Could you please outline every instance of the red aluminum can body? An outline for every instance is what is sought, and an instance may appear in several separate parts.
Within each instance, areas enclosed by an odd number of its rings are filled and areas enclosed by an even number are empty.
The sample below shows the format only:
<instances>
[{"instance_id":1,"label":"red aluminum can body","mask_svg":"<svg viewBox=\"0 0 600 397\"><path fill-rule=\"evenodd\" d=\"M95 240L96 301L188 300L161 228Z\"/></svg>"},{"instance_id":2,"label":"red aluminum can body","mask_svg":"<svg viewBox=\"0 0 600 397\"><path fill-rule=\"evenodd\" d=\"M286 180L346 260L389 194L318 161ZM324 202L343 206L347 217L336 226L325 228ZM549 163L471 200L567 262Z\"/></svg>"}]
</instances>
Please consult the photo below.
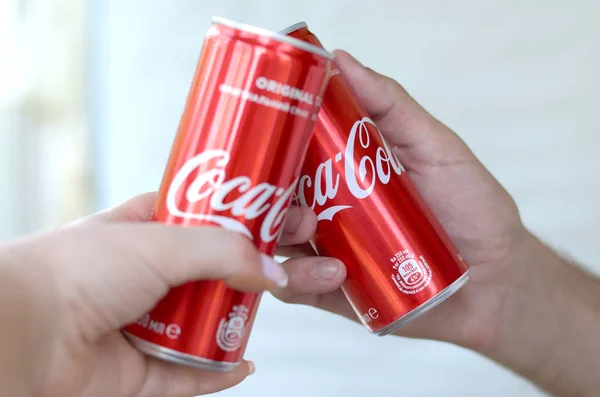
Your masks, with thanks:
<instances>
[{"instance_id":1,"label":"red aluminum can body","mask_svg":"<svg viewBox=\"0 0 600 397\"><path fill-rule=\"evenodd\" d=\"M317 231L312 241L313 246L319 255L334 257L343 261L347 268L347 278L341 288L364 326L371 332L382 336L397 330L443 301L462 286L468 280L468 267L440 224L415 189L404 168L368 114L358 102L339 70L334 65L305 161L294 200L297 204L313 208L318 217ZM280 32L320 46L319 40L308 29L303 21Z\"/></svg>"},{"instance_id":2,"label":"red aluminum can body","mask_svg":"<svg viewBox=\"0 0 600 397\"><path fill-rule=\"evenodd\" d=\"M217 225L240 233L251 239L261 253L273 256L287 210L296 187L301 167L312 132L330 68L332 55L323 49L283 35L226 20L215 18L206 36L186 104L162 181L151 221L186 227ZM172 289L151 311L124 329L124 333L137 348L148 354L181 364L215 370L230 370L242 360L261 294L239 292L218 281L201 281L188 283Z\"/></svg>"}]
</instances>

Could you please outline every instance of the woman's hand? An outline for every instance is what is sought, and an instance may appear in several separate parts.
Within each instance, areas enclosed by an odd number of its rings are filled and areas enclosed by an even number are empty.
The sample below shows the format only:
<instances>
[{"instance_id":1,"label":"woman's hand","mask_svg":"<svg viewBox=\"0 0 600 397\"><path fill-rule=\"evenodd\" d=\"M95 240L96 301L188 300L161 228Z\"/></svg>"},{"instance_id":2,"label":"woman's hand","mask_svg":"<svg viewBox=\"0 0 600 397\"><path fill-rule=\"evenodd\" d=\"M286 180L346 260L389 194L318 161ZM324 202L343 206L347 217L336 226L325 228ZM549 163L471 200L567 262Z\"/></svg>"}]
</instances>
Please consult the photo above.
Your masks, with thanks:
<instances>
[{"instance_id":1,"label":"woman's hand","mask_svg":"<svg viewBox=\"0 0 600 397\"><path fill-rule=\"evenodd\" d=\"M157 197L154 193L139 196L114 209L93 215L59 230L26 238L0 246L0 396L84 397L153 396L162 397L199 395L228 388L244 380L254 369L253 363L245 361L229 373L211 372L173 364L143 355L130 345L119 331L123 326L133 322L150 309L174 286L196 279L221 279L234 288L247 291L260 291L285 285L287 277L281 266L271 259L260 255L249 240L242 236L216 227L181 228L146 222ZM312 231L297 227L304 211L297 208L290 211L288 219L293 228L286 228L284 239L293 242L306 240Z\"/></svg>"}]
</instances>

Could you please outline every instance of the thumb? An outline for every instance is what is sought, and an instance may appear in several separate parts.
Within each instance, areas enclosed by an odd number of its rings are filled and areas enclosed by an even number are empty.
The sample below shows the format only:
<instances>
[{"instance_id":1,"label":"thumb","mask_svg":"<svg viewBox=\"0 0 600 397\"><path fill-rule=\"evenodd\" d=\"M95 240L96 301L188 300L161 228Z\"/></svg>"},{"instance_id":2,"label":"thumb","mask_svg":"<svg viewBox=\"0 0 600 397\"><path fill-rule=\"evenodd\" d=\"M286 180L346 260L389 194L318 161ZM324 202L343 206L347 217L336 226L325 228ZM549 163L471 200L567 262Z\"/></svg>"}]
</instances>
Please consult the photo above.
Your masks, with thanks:
<instances>
[{"instance_id":1,"label":"thumb","mask_svg":"<svg viewBox=\"0 0 600 397\"><path fill-rule=\"evenodd\" d=\"M334 50L336 63L341 71L343 77L360 103L392 146L394 146L403 151L402 162L410 169L423 163L450 163L458 159L471 161L475 161L475 157L461 139L451 130L436 119L411 97L408 93L399 83L364 66L348 53L341 50Z\"/></svg>"},{"instance_id":2,"label":"thumb","mask_svg":"<svg viewBox=\"0 0 600 397\"><path fill-rule=\"evenodd\" d=\"M250 240L239 234L217 227L208 226L198 227L189 227L167 226L156 223L109 223L81 227L53 238L53 252L62 257L59 266L70 271L75 270L74 257L87 258L84 262L102 264L102 270L90 265L77 267L82 273L91 274L102 273L107 277L120 277L130 272L153 272L168 288L194 280L217 279L222 280L234 288L246 291L257 291L271 288L276 285L281 287L287 284L287 276L279 264L269 256L259 253Z\"/></svg>"},{"instance_id":3,"label":"thumb","mask_svg":"<svg viewBox=\"0 0 600 397\"><path fill-rule=\"evenodd\" d=\"M56 290L69 310L78 308L78 314L94 316L88 322L81 318L81 324L88 324L96 336L111 329L115 329L129 323L151 308L168 292L169 288L194 280L222 280L234 289L246 291L259 291L286 286L287 275L281 266L270 257L260 254L251 242L244 236L216 227L172 227L154 223L107 223L76 226L22 241L12 248L11 252L18 257L18 261L41 264L50 268Z\"/></svg>"}]
</instances>

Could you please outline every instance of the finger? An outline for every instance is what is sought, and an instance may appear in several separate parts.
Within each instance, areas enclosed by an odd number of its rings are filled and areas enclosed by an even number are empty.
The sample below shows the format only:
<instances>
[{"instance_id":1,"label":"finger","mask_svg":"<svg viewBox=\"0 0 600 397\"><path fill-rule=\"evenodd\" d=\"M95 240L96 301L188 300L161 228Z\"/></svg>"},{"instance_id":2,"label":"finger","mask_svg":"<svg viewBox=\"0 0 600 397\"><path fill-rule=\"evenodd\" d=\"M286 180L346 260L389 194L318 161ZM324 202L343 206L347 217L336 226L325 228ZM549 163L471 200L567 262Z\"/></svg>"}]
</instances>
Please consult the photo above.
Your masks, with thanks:
<instances>
[{"instance_id":1,"label":"finger","mask_svg":"<svg viewBox=\"0 0 600 397\"><path fill-rule=\"evenodd\" d=\"M142 313L150 309L172 287L194 280L223 280L232 288L243 291L260 291L285 286L287 282L287 275L282 267L273 259L259 253L248 238L218 227L171 227L153 223L109 223L68 229L42 237L39 241L26 241L21 248L24 255L33 255L37 252L45 252L44 262L51 265L61 291L72 302L81 302L81 294L85 294L86 312L97 312L92 321L86 322L95 334L120 327L133 321Z\"/></svg>"},{"instance_id":2,"label":"finger","mask_svg":"<svg viewBox=\"0 0 600 397\"><path fill-rule=\"evenodd\" d=\"M71 224L77 226L77 225L86 224L106 222L139 222L149 220L157 198L157 192L148 192L133 197L113 208L104 210L83 218Z\"/></svg>"},{"instance_id":3,"label":"finger","mask_svg":"<svg viewBox=\"0 0 600 397\"><path fill-rule=\"evenodd\" d=\"M412 152L403 152L401 160L411 169L412 163L425 159L429 161L442 162L451 161L455 158L474 157L463 142L456 134L433 117L410 96L403 87L394 80L378 73L362 65L347 52L340 50L335 50L336 62L348 83L362 105L381 131L392 145L402 148L411 148L420 147L426 149L424 153Z\"/></svg>"},{"instance_id":4,"label":"finger","mask_svg":"<svg viewBox=\"0 0 600 397\"><path fill-rule=\"evenodd\" d=\"M304 243L308 241L314 234L317 226L317 219L315 213L309 208L297 206L291 206L288 211L286 221L281 238L280 245L288 245Z\"/></svg>"},{"instance_id":5,"label":"finger","mask_svg":"<svg viewBox=\"0 0 600 397\"><path fill-rule=\"evenodd\" d=\"M378 125L382 132L386 133L393 144L402 145L416 143L426 138L433 137L440 134L434 119L411 97L401 85L394 80L378 73L362 65L350 54L342 50L334 50L336 62L357 98Z\"/></svg>"},{"instance_id":6,"label":"finger","mask_svg":"<svg viewBox=\"0 0 600 397\"><path fill-rule=\"evenodd\" d=\"M198 369L179 365L145 355L134 347L118 332L113 332L104 336L95 343L87 346L89 353L87 357L76 361L79 365L73 365L70 372L64 371L54 377L48 395L55 396L78 396L83 397L106 396L168 397L173 396L192 396L214 392L234 386L254 372L254 362L243 361L230 372L218 372ZM63 386L69 385L68 390Z\"/></svg>"},{"instance_id":7,"label":"finger","mask_svg":"<svg viewBox=\"0 0 600 397\"><path fill-rule=\"evenodd\" d=\"M139 395L141 397L184 397L202 395L213 393L235 386L241 382L255 371L254 363L247 361L242 361L239 365L229 372L219 372L203 370L178 365L148 357L147 362L148 374L145 382Z\"/></svg>"},{"instance_id":8,"label":"finger","mask_svg":"<svg viewBox=\"0 0 600 397\"><path fill-rule=\"evenodd\" d=\"M271 291L277 298L288 303L304 303L311 304L314 296L336 290L340 287L346 276L346 269L343 263L337 259L325 257L308 257L304 258L295 258L285 261L283 265L289 277L288 287Z\"/></svg>"},{"instance_id":9,"label":"finger","mask_svg":"<svg viewBox=\"0 0 600 397\"><path fill-rule=\"evenodd\" d=\"M240 234L218 227L207 226L199 227L187 227L167 226L155 223L146 224L110 224L90 229L90 234L97 235L96 242L106 241L108 246L124 253L123 257L128 257L141 265L154 271L171 287L192 280L219 279L224 281L234 288L244 290L262 290L275 284L281 287L287 283L287 276L281 267L271 258L258 252L250 240Z\"/></svg>"},{"instance_id":10,"label":"finger","mask_svg":"<svg viewBox=\"0 0 600 397\"><path fill-rule=\"evenodd\" d=\"M279 256L287 257L289 258L294 257L313 256L317 255L313 247L310 242L305 243L293 245L283 246L279 246L276 253Z\"/></svg>"},{"instance_id":11,"label":"finger","mask_svg":"<svg viewBox=\"0 0 600 397\"><path fill-rule=\"evenodd\" d=\"M310 257L308 258L293 258L286 261L283 265L289 276L289 282L286 288L272 291L273 295L284 302L307 305L339 315L354 321L358 321L357 316L340 288L346 277L346 269L343 263L337 259L322 257Z\"/></svg>"},{"instance_id":12,"label":"finger","mask_svg":"<svg viewBox=\"0 0 600 397\"><path fill-rule=\"evenodd\" d=\"M295 303L309 305L319 309L339 315L352 321L359 322L359 319L341 289L338 289L330 292L318 295L308 295L305 299L301 299Z\"/></svg>"}]
</instances>

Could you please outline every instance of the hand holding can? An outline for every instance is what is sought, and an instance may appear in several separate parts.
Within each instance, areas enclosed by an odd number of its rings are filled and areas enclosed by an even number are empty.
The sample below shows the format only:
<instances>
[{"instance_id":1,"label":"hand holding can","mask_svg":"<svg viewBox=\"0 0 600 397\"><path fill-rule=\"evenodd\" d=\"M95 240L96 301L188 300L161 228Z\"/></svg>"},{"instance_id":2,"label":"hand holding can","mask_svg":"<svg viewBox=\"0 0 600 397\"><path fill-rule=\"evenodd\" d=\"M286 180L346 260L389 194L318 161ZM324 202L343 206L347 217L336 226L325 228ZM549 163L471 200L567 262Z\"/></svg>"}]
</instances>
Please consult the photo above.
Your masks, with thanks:
<instances>
[{"instance_id":1,"label":"hand holding can","mask_svg":"<svg viewBox=\"0 0 600 397\"><path fill-rule=\"evenodd\" d=\"M466 283L468 276L468 268L462 257L426 203L417 192L403 165L370 116L361 105L337 68L330 72L330 79L310 144L295 198L296 204L315 209L319 222L312 242L318 254L338 258L346 264L348 276L341 288L359 318L368 330L379 335L386 335L406 325L446 299ZM299 23L286 28L281 32L319 46L321 42L308 29L305 23Z\"/></svg>"},{"instance_id":2,"label":"hand holding can","mask_svg":"<svg viewBox=\"0 0 600 397\"><path fill-rule=\"evenodd\" d=\"M460 137L426 110L396 81L362 64L345 51L335 50L335 64L357 101L372 119L406 170L406 175L469 263L471 278L458 292L434 309L394 333L398 335L446 341L475 349L489 346L499 329L510 326L502 317L505 299L516 286L511 283L516 282L519 288L532 257L528 250L532 239L521 221L517 207L512 197L484 166ZM332 262L323 263L323 257L314 257L314 249L309 245L302 244L294 247L282 247L278 254L292 257L283 264L290 277L288 287L276 295L285 302L306 304L341 315L355 321L360 319L338 286L343 282L345 269L340 263L336 269L321 269L321 265L332 266ZM390 198L385 204L391 206L402 204L402 196ZM373 221L370 215L360 222L362 229L370 228ZM354 249L359 250L365 246L359 239Z\"/></svg>"}]
</instances>

